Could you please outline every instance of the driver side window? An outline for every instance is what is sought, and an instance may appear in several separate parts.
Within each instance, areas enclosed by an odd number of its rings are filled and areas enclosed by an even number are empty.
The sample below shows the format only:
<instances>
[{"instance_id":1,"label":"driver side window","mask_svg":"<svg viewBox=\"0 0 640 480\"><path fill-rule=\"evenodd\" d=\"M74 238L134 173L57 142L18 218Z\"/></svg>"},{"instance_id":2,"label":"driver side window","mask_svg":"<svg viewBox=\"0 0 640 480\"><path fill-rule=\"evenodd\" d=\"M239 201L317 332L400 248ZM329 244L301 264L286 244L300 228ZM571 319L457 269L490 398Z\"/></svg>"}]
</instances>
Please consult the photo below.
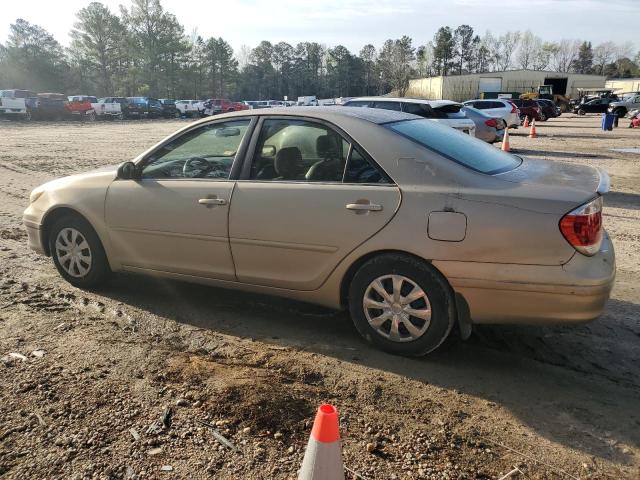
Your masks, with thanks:
<instances>
[{"instance_id":1,"label":"driver side window","mask_svg":"<svg viewBox=\"0 0 640 480\"><path fill-rule=\"evenodd\" d=\"M162 147L148 158L142 170L142 178L163 179L197 178L212 179L228 179L230 174L232 165L243 138L249 126L250 119L211 124L187 132Z\"/></svg>"}]
</instances>

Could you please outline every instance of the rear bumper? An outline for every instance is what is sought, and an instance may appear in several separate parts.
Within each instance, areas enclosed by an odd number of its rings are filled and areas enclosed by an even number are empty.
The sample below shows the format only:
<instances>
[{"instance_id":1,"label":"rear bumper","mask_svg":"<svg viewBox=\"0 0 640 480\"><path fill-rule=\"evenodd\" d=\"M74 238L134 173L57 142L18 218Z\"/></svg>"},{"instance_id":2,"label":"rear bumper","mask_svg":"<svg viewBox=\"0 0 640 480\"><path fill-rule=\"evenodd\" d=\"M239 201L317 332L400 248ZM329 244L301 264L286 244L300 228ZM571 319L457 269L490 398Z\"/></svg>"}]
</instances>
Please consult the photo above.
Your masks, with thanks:
<instances>
[{"instance_id":1,"label":"rear bumper","mask_svg":"<svg viewBox=\"0 0 640 480\"><path fill-rule=\"evenodd\" d=\"M605 234L599 253L590 258L577 253L566 264L559 266L467 264L466 271L457 265L447 273L447 266L434 262L447 276L455 291L463 296L469 307L472 322L478 324L558 324L586 322L595 319L603 312L615 280L615 253L609 237Z\"/></svg>"}]
</instances>

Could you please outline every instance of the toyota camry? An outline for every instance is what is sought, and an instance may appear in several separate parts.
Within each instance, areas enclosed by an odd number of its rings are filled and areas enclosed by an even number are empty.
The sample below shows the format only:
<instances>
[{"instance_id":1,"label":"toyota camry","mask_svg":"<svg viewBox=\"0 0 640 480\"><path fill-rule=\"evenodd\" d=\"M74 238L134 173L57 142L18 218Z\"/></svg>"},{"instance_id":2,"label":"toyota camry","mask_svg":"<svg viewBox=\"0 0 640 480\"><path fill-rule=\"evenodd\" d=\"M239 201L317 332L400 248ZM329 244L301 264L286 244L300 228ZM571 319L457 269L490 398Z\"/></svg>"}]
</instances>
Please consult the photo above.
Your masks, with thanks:
<instances>
[{"instance_id":1,"label":"toyota camry","mask_svg":"<svg viewBox=\"0 0 640 480\"><path fill-rule=\"evenodd\" d=\"M371 343L392 353L421 356L439 347L455 326L465 337L474 323L571 323L592 320L602 313L615 277L614 249L602 223L603 196L608 190L608 174L591 167L518 157L433 121L402 112L340 107L299 107L235 112L193 122L133 159L114 167L54 180L33 190L24 218L32 250L51 257L61 276L75 287L94 288L113 272L126 271L286 297L339 309L348 309L358 331Z\"/></svg>"}]
</instances>

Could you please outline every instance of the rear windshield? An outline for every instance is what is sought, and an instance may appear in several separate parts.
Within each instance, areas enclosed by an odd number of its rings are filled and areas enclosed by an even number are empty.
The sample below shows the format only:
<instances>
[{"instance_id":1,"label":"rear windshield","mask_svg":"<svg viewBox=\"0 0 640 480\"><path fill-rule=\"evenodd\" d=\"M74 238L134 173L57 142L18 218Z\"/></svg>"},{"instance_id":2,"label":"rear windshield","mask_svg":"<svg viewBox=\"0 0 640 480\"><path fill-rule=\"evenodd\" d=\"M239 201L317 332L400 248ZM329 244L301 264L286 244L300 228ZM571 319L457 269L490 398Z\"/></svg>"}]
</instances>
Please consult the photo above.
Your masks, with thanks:
<instances>
[{"instance_id":1,"label":"rear windshield","mask_svg":"<svg viewBox=\"0 0 640 480\"><path fill-rule=\"evenodd\" d=\"M486 143L459 132L452 128L427 120L419 119L389 123L384 126L396 132L412 141L453 161L476 171L486 174L496 174L512 170L520 165L521 161L518 157L504 152Z\"/></svg>"}]
</instances>

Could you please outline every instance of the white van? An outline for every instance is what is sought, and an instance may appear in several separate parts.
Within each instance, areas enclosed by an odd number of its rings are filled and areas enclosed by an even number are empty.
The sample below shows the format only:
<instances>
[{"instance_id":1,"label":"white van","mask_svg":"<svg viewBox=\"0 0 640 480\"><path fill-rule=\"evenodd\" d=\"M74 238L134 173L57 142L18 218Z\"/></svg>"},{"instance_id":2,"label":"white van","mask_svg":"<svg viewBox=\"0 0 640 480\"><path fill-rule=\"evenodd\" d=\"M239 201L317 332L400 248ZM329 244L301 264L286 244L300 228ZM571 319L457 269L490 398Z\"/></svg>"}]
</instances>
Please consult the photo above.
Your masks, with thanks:
<instances>
[{"instance_id":1,"label":"white van","mask_svg":"<svg viewBox=\"0 0 640 480\"><path fill-rule=\"evenodd\" d=\"M462 132L475 137L475 123L465 115L464 111L462 111L463 104L447 100L429 100L405 98L385 97L359 97L348 100L342 104L346 107L359 107L376 108L399 111L414 114L449 126Z\"/></svg>"}]
</instances>

